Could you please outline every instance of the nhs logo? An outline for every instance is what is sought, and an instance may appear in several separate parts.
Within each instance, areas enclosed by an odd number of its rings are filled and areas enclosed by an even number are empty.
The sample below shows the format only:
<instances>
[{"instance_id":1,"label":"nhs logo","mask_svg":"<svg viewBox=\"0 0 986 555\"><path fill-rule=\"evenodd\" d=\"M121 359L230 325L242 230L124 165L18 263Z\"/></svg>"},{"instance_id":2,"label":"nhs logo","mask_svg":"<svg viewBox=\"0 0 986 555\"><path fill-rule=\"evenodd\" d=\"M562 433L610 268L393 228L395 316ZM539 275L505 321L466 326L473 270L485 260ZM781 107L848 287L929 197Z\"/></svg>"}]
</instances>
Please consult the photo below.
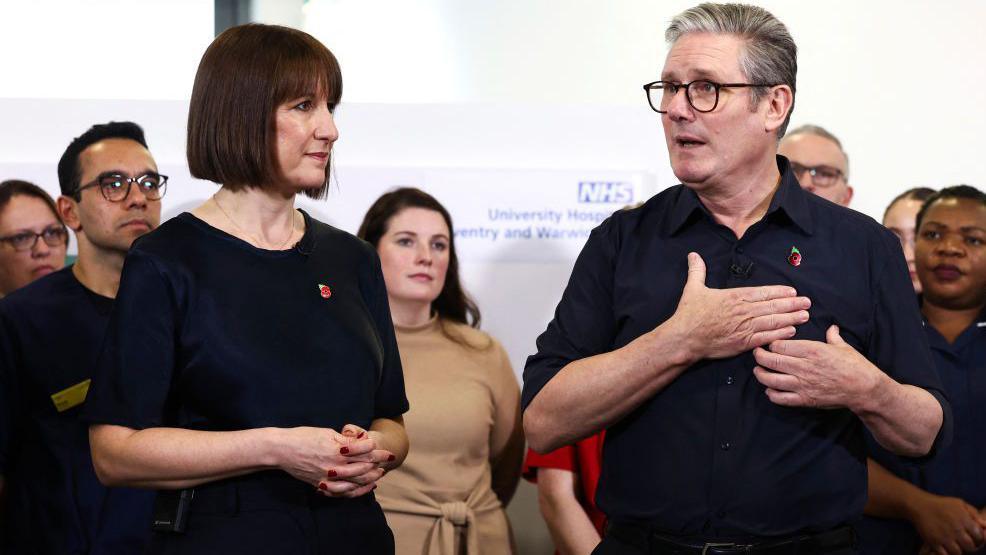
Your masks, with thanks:
<instances>
[{"instance_id":1,"label":"nhs logo","mask_svg":"<svg viewBox=\"0 0 986 555\"><path fill-rule=\"evenodd\" d=\"M634 202L634 189L632 183L619 181L580 181L578 184L578 203L601 203L630 204Z\"/></svg>"}]
</instances>

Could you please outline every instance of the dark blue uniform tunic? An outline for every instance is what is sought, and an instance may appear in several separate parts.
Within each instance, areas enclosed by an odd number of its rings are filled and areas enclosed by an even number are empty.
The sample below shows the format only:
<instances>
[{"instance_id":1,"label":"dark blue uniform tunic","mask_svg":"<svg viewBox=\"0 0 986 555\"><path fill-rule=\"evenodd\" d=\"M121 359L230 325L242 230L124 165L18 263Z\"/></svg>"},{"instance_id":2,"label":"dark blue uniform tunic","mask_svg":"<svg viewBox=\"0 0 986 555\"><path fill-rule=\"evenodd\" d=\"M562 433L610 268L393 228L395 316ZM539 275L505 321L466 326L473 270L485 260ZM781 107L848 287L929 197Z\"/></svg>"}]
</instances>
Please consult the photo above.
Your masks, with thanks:
<instances>
[{"instance_id":1,"label":"dark blue uniform tunic","mask_svg":"<svg viewBox=\"0 0 986 555\"><path fill-rule=\"evenodd\" d=\"M306 233L296 247L285 251L262 250L217 229L185 212L136 241L126 260L117 301L85 414L90 421L141 429L163 426L210 431L227 431L269 427L315 426L340 430L349 422L368 429L375 418L397 418L407 410L401 367L379 260L371 245L305 215ZM279 471L267 471L196 487L185 534L154 533L153 553L386 553L393 550L393 539L380 508L371 494L355 499L330 499L316 492L314 487Z\"/></svg>"},{"instance_id":2,"label":"dark blue uniform tunic","mask_svg":"<svg viewBox=\"0 0 986 555\"><path fill-rule=\"evenodd\" d=\"M0 300L0 472L6 479L3 552L14 554L139 554L149 535L152 492L102 486L95 476L90 456L87 423L79 419L82 405L63 405L60 413L52 396L90 379L101 347L113 301L89 291L74 276L69 267L38 280Z\"/></svg>"},{"instance_id":3,"label":"dark blue uniform tunic","mask_svg":"<svg viewBox=\"0 0 986 555\"><path fill-rule=\"evenodd\" d=\"M938 495L959 497L980 510L986 505L986 441L983 434L986 429L986 330L986 310L975 322L960 334L951 346L938 331L925 321L925 328L937 370L950 403L954 420L952 443L921 467L909 465L876 445L870 445L870 455L891 472L925 490ZM864 555L903 555L917 552L922 542L913 526L907 521L866 517L857 527L860 538L860 552Z\"/></svg>"}]
</instances>

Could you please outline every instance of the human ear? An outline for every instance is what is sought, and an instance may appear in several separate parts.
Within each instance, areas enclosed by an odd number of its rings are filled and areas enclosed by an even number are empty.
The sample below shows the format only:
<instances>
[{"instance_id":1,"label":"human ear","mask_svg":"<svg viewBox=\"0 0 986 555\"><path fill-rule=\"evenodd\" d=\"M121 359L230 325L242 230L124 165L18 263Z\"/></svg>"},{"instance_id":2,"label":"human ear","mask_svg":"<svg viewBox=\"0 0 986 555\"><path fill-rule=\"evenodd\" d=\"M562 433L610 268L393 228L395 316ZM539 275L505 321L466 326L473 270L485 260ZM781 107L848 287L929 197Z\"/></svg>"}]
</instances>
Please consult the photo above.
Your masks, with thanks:
<instances>
[{"instance_id":1,"label":"human ear","mask_svg":"<svg viewBox=\"0 0 986 555\"><path fill-rule=\"evenodd\" d=\"M62 195L57 200L57 204L58 214L67 227L71 228L74 232L78 232L83 228L78 213L78 202L69 197Z\"/></svg>"},{"instance_id":2,"label":"human ear","mask_svg":"<svg viewBox=\"0 0 986 555\"><path fill-rule=\"evenodd\" d=\"M784 123L793 105L793 92L788 85L780 85L772 88L766 99L767 103L767 108L765 116L765 131L772 132L777 131Z\"/></svg>"}]
</instances>

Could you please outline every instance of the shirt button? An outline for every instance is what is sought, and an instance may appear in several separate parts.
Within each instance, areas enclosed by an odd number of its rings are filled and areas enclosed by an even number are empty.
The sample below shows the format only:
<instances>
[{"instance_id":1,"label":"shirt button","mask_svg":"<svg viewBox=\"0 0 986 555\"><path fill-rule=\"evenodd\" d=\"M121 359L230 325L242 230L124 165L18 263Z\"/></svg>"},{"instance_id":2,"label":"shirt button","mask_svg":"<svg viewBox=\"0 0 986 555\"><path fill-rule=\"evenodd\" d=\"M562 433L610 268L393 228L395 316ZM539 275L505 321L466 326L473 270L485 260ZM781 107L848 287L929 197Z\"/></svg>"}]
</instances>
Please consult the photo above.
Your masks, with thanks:
<instances>
[{"instance_id":1,"label":"shirt button","mask_svg":"<svg viewBox=\"0 0 986 555\"><path fill-rule=\"evenodd\" d=\"M726 379L726 385L732 385L734 382L734 377L732 376L728 376Z\"/></svg>"},{"instance_id":2,"label":"shirt button","mask_svg":"<svg viewBox=\"0 0 986 555\"><path fill-rule=\"evenodd\" d=\"M721 443L720 447L723 451L727 451L729 450L731 446L729 442L728 441L726 442Z\"/></svg>"},{"instance_id":3,"label":"shirt button","mask_svg":"<svg viewBox=\"0 0 986 555\"><path fill-rule=\"evenodd\" d=\"M744 248L742 247L737 247L736 250L736 252L741 254L744 253Z\"/></svg>"}]
</instances>

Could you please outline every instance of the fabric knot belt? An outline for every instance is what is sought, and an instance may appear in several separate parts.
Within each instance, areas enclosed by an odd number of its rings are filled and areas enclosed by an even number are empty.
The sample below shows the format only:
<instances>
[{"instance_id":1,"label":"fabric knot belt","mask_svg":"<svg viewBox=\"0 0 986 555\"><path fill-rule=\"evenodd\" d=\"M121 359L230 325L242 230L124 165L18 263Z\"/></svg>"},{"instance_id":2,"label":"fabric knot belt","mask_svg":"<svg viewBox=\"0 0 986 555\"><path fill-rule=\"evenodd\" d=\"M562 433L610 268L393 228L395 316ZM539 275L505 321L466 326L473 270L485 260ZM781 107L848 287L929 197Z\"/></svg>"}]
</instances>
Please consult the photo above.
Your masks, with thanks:
<instances>
[{"instance_id":1,"label":"fabric knot belt","mask_svg":"<svg viewBox=\"0 0 986 555\"><path fill-rule=\"evenodd\" d=\"M457 526L466 526L472 519L472 510L463 502L454 502L442 503L440 506L443 518L448 521Z\"/></svg>"},{"instance_id":2,"label":"fabric knot belt","mask_svg":"<svg viewBox=\"0 0 986 555\"><path fill-rule=\"evenodd\" d=\"M501 508L499 501L494 495L482 497L480 491L474 491L463 501L449 501L443 502L436 500L449 495L431 495L426 492L390 483L385 486L386 495L378 494L377 499L385 511L421 516L433 517L435 520L428 534L428 555L459 555L463 552L456 553L455 546L457 527L464 529L466 542L465 555L476 555L480 553L480 545L478 533L474 525L476 515Z\"/></svg>"}]
</instances>

